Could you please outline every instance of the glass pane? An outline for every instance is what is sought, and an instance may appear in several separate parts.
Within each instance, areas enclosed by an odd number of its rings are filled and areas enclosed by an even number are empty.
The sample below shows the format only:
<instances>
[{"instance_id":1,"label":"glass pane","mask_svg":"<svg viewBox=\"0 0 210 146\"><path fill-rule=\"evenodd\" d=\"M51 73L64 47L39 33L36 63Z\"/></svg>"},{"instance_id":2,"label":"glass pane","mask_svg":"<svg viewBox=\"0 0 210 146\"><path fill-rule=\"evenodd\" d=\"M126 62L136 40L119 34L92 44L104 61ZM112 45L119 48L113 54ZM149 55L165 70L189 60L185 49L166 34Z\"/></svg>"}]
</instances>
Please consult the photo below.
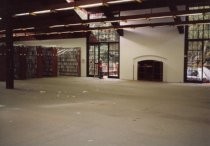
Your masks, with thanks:
<instances>
[{"instance_id":1,"label":"glass pane","mask_svg":"<svg viewBox=\"0 0 210 146\"><path fill-rule=\"evenodd\" d=\"M190 81L197 81L210 82L210 41L207 41L205 40L210 38L210 25L208 24L197 24L195 25L191 25L189 26L188 35L188 46L187 61L187 80ZM189 20L209 20L210 18L210 13L204 13L206 14L189 16ZM200 7L192 7L189 9L193 10L200 9L209 8L209 6L206 7L202 6ZM197 42L196 40L197 38Z\"/></svg>"},{"instance_id":2,"label":"glass pane","mask_svg":"<svg viewBox=\"0 0 210 146\"><path fill-rule=\"evenodd\" d=\"M193 39L197 39L198 37L198 31L193 31Z\"/></svg>"},{"instance_id":3,"label":"glass pane","mask_svg":"<svg viewBox=\"0 0 210 146\"><path fill-rule=\"evenodd\" d=\"M204 18L204 16L202 15L198 15L198 19L201 20L205 19Z\"/></svg>"},{"instance_id":4,"label":"glass pane","mask_svg":"<svg viewBox=\"0 0 210 146\"><path fill-rule=\"evenodd\" d=\"M108 74L108 44L107 43L105 44L101 44L100 47L100 59L102 62L102 68L103 76L107 76Z\"/></svg>"},{"instance_id":5,"label":"glass pane","mask_svg":"<svg viewBox=\"0 0 210 146\"><path fill-rule=\"evenodd\" d=\"M89 51L89 53L89 75L94 75L94 54L91 53L91 55Z\"/></svg>"},{"instance_id":6,"label":"glass pane","mask_svg":"<svg viewBox=\"0 0 210 146\"><path fill-rule=\"evenodd\" d=\"M92 42L119 42L119 36L116 30L114 29L104 29L102 30L96 30L90 31L93 33L90 36L89 41ZM91 22L90 26L91 28L102 27L106 27L111 26L113 25L109 22L104 23L98 22L100 23L96 23L92 24ZM105 18L105 15L103 13L99 13L97 14L90 14L90 19L97 18ZM116 15L116 17L119 17L119 15Z\"/></svg>"},{"instance_id":7,"label":"glass pane","mask_svg":"<svg viewBox=\"0 0 210 146\"><path fill-rule=\"evenodd\" d=\"M96 45L91 45L89 49L89 74L90 76L94 76L98 75L98 46Z\"/></svg>"},{"instance_id":8,"label":"glass pane","mask_svg":"<svg viewBox=\"0 0 210 146\"><path fill-rule=\"evenodd\" d=\"M201 51L202 49L202 42L200 41L192 41L188 42L188 50L193 51L197 51L195 50Z\"/></svg>"},{"instance_id":9,"label":"glass pane","mask_svg":"<svg viewBox=\"0 0 210 146\"><path fill-rule=\"evenodd\" d=\"M189 31L188 34L188 39L193 39L193 31Z\"/></svg>"},{"instance_id":10,"label":"glass pane","mask_svg":"<svg viewBox=\"0 0 210 146\"><path fill-rule=\"evenodd\" d=\"M189 63L192 64L192 67L197 66L201 67L202 65L202 52L200 51L188 51L188 65Z\"/></svg>"},{"instance_id":11,"label":"glass pane","mask_svg":"<svg viewBox=\"0 0 210 146\"><path fill-rule=\"evenodd\" d=\"M115 44L110 44L109 51L109 76L116 77L120 76L119 75L119 44L117 43L113 43Z\"/></svg>"},{"instance_id":12,"label":"glass pane","mask_svg":"<svg viewBox=\"0 0 210 146\"><path fill-rule=\"evenodd\" d=\"M210 41L206 41L204 46L204 50L203 54L204 58L203 65L203 81L206 82L210 82Z\"/></svg>"},{"instance_id":13,"label":"glass pane","mask_svg":"<svg viewBox=\"0 0 210 146\"><path fill-rule=\"evenodd\" d=\"M199 32L199 39L202 39L203 37L203 31L201 29Z\"/></svg>"}]
</instances>

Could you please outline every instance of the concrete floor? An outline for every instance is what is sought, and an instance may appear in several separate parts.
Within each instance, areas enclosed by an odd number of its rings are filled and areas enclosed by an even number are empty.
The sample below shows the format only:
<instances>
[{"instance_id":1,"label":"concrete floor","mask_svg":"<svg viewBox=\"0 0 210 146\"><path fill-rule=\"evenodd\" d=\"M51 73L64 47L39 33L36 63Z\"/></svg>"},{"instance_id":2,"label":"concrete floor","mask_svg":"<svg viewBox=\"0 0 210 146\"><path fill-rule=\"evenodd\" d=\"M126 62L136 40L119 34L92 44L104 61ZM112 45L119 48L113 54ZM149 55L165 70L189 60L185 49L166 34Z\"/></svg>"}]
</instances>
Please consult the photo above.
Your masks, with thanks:
<instances>
[{"instance_id":1,"label":"concrete floor","mask_svg":"<svg viewBox=\"0 0 210 146\"><path fill-rule=\"evenodd\" d=\"M52 78L36 79L24 81L15 81L16 90L5 90L5 83L0 82L0 146L210 146L210 84L200 85L202 84L174 84L116 80L102 80L91 78L74 78L60 77L58 78Z\"/></svg>"}]
</instances>

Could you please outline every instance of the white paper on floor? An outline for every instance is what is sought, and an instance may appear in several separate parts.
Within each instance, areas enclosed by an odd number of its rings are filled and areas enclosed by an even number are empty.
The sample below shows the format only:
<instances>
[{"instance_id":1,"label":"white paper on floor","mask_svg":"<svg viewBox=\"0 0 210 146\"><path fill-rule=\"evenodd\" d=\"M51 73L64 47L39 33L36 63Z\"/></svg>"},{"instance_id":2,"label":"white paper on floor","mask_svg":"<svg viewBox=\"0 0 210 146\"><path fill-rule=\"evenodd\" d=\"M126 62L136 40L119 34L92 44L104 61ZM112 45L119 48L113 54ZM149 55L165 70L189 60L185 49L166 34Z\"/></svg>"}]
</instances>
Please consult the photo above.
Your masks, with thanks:
<instances>
[{"instance_id":1,"label":"white paper on floor","mask_svg":"<svg viewBox=\"0 0 210 146\"><path fill-rule=\"evenodd\" d=\"M87 93L89 91L84 91L81 93Z\"/></svg>"},{"instance_id":2,"label":"white paper on floor","mask_svg":"<svg viewBox=\"0 0 210 146\"><path fill-rule=\"evenodd\" d=\"M41 94L45 94L47 92L43 90L44 91L40 91Z\"/></svg>"},{"instance_id":3,"label":"white paper on floor","mask_svg":"<svg viewBox=\"0 0 210 146\"><path fill-rule=\"evenodd\" d=\"M0 105L0 109L2 107L5 107L5 105Z\"/></svg>"}]
</instances>

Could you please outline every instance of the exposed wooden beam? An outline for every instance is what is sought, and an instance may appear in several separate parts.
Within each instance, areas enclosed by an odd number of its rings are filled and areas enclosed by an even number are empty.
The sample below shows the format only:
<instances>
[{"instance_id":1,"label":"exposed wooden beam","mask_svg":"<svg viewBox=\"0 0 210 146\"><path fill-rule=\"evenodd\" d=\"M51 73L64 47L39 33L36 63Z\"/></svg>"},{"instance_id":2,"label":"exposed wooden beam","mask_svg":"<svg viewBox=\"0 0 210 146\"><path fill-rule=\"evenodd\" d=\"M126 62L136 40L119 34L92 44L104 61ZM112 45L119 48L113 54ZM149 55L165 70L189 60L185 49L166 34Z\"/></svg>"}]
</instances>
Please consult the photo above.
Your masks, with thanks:
<instances>
[{"instance_id":1,"label":"exposed wooden beam","mask_svg":"<svg viewBox=\"0 0 210 146\"><path fill-rule=\"evenodd\" d=\"M11 5L11 0L5 0L5 7L6 7L8 11L7 12L3 18L3 22L5 23L6 27L6 37L5 41L6 47L6 88L9 89L14 89L14 56L13 39L13 26L11 13L10 9L11 11L10 3Z\"/></svg>"},{"instance_id":2,"label":"exposed wooden beam","mask_svg":"<svg viewBox=\"0 0 210 146\"><path fill-rule=\"evenodd\" d=\"M50 27L44 28L40 28L25 30L15 30L13 31L14 35L16 33L26 33L24 32L31 33L48 33L57 32L72 31L72 32L75 31L83 30L89 28L85 25L81 25L77 26L73 26L67 27L63 26L65 27L61 27L49 28Z\"/></svg>"},{"instance_id":3,"label":"exposed wooden beam","mask_svg":"<svg viewBox=\"0 0 210 146\"><path fill-rule=\"evenodd\" d=\"M112 11L110 11L108 6L104 6L103 8L103 12L106 17L110 19L113 19L114 17L114 15ZM117 32L119 36L123 36L124 32L123 34L123 29L117 29ZM111 22L111 24L115 27L121 26L120 25L120 23L118 22ZM117 13L120 14L120 12Z\"/></svg>"},{"instance_id":4,"label":"exposed wooden beam","mask_svg":"<svg viewBox=\"0 0 210 146\"><path fill-rule=\"evenodd\" d=\"M65 21L65 23L55 20L55 19L52 15L52 17L47 16L43 17L29 17L28 19L16 18L14 22L13 23L17 25L15 25L15 29L17 28L34 27L39 28L48 27L51 25L63 25L80 23L82 24L86 24L98 22L107 22L120 21L124 21L134 19L153 19L163 17L171 17L183 15L188 15L198 13L205 13L210 12L210 9L205 9L201 10L186 10L178 11L166 12L152 13L136 15L124 16L117 17L111 18L103 18L99 19L83 20L84 21L76 20L72 21L71 17L67 17ZM0 23L0 27L3 27L4 25L1 21Z\"/></svg>"},{"instance_id":5,"label":"exposed wooden beam","mask_svg":"<svg viewBox=\"0 0 210 146\"><path fill-rule=\"evenodd\" d=\"M75 7L90 4L94 4L101 3L101 0L81 0L70 3L68 3L65 1L59 1L55 2L55 1L49 3L45 3L45 5L44 6L42 1L35 0L33 1L23 0L25 1L21 2L18 0L14 0L11 2L11 6L13 9L11 11L12 14L16 14L20 13L31 12L29 13L36 11L49 10L53 10L61 8L71 7ZM1 6L0 7L0 17L7 9L5 7ZM117 1L115 0L107 0L107 2L112 1Z\"/></svg>"},{"instance_id":6,"label":"exposed wooden beam","mask_svg":"<svg viewBox=\"0 0 210 146\"><path fill-rule=\"evenodd\" d=\"M18 38L40 39L52 39L56 36L58 38L69 38L78 37L78 34L89 34L89 31L93 30L108 29L116 29L131 28L136 29L134 28L145 27L150 27L167 26L173 26L184 25L201 24L209 24L210 22L210 20L198 20L196 21L191 21L173 22L169 22L151 23L138 24L126 25L120 26L117 28L116 28L112 26L106 27L90 28L82 30L85 32L77 33L71 33L73 32L66 33L65 31L63 35L62 32L61 32L57 34L39 34L31 36L14 37L16 41L20 39ZM5 39L5 38L1 38L0 41L6 40Z\"/></svg>"},{"instance_id":7,"label":"exposed wooden beam","mask_svg":"<svg viewBox=\"0 0 210 146\"><path fill-rule=\"evenodd\" d=\"M125 3L125 4L123 3L115 5L109 5L110 12L111 11L129 11L133 10L148 9L155 8L166 7L170 6L172 1L170 0L146 0L141 3L128 3L130 4ZM210 2L210 0L174 0L173 3L174 5L179 6L187 5L188 6L195 6L204 5L209 6ZM94 13L99 13L103 7L97 7L93 8L88 8L87 11Z\"/></svg>"},{"instance_id":8,"label":"exposed wooden beam","mask_svg":"<svg viewBox=\"0 0 210 146\"><path fill-rule=\"evenodd\" d=\"M170 11L174 12L179 10L177 8L175 5L170 5L169 7ZM177 28L180 34L183 34L184 32L184 26L177 26ZM182 21L180 17L176 16L177 17L173 17L174 21L178 23Z\"/></svg>"},{"instance_id":9,"label":"exposed wooden beam","mask_svg":"<svg viewBox=\"0 0 210 146\"><path fill-rule=\"evenodd\" d=\"M71 24L78 23L82 23L81 19L76 16L74 11L69 11L69 12L62 14L58 13L42 14L44 15L35 16L31 16L15 17L13 20L14 25L15 23L14 30L15 28L30 27L44 27L53 25L66 24L70 23ZM0 28L3 28L4 26L0 20Z\"/></svg>"},{"instance_id":10,"label":"exposed wooden beam","mask_svg":"<svg viewBox=\"0 0 210 146\"><path fill-rule=\"evenodd\" d=\"M58 34L44 35L28 36L15 37L14 40L15 41L22 41L37 40L47 40L58 39L62 39L77 38L86 38L88 34L88 32L79 32L77 33L62 34ZM4 40L2 39L0 39L0 42Z\"/></svg>"},{"instance_id":11,"label":"exposed wooden beam","mask_svg":"<svg viewBox=\"0 0 210 146\"><path fill-rule=\"evenodd\" d=\"M81 0L77 1L74 3L67 3L64 1L55 1L48 3L50 4L43 5L43 3L37 0L32 1L24 0L23 2L18 0L13 0L13 3L11 4L12 10L11 14L16 14L21 13L38 11L45 10L54 10L60 8L69 7L73 7L79 5L94 4L102 2L101 0ZM171 4L171 0L146 0L141 3L137 3L131 2L128 4L121 4L109 5L111 11L124 11L128 10L145 9L151 8L166 7L170 5ZM209 5L210 1L210 0L177 0L173 2L176 5ZM1 4L0 7L0 17L8 10ZM96 11L100 9L100 7L95 7L97 8L89 8L88 11L92 12ZM108 1L114 1L112 0L105 0Z\"/></svg>"}]
</instances>

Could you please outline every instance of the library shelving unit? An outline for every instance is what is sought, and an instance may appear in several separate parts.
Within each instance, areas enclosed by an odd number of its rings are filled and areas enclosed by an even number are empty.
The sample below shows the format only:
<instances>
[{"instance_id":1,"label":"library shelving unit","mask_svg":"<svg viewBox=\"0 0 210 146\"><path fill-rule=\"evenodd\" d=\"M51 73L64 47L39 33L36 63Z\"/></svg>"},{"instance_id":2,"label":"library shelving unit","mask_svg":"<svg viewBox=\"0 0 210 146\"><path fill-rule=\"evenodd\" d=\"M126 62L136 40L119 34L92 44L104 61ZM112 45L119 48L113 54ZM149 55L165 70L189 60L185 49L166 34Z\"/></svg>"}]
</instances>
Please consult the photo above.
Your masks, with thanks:
<instances>
[{"instance_id":1,"label":"library shelving unit","mask_svg":"<svg viewBox=\"0 0 210 146\"><path fill-rule=\"evenodd\" d=\"M43 76L57 76L57 49L55 48L43 48L43 57L44 69Z\"/></svg>"},{"instance_id":2,"label":"library shelving unit","mask_svg":"<svg viewBox=\"0 0 210 146\"><path fill-rule=\"evenodd\" d=\"M59 75L70 76L76 76L80 77L81 75L81 49L79 48L68 48L70 49L59 48L58 51L58 69Z\"/></svg>"},{"instance_id":3,"label":"library shelving unit","mask_svg":"<svg viewBox=\"0 0 210 146\"><path fill-rule=\"evenodd\" d=\"M6 49L4 45L1 45L0 48L0 81L5 81L6 79Z\"/></svg>"},{"instance_id":4,"label":"library shelving unit","mask_svg":"<svg viewBox=\"0 0 210 146\"><path fill-rule=\"evenodd\" d=\"M27 70L26 72L27 78L35 78L36 76L37 60L37 52L36 47L27 47L26 61L27 65Z\"/></svg>"},{"instance_id":5,"label":"library shelving unit","mask_svg":"<svg viewBox=\"0 0 210 146\"><path fill-rule=\"evenodd\" d=\"M14 49L14 69L15 79L19 79L22 80L27 79L27 64L26 60L27 52L27 48L23 46L15 46Z\"/></svg>"}]
</instances>

